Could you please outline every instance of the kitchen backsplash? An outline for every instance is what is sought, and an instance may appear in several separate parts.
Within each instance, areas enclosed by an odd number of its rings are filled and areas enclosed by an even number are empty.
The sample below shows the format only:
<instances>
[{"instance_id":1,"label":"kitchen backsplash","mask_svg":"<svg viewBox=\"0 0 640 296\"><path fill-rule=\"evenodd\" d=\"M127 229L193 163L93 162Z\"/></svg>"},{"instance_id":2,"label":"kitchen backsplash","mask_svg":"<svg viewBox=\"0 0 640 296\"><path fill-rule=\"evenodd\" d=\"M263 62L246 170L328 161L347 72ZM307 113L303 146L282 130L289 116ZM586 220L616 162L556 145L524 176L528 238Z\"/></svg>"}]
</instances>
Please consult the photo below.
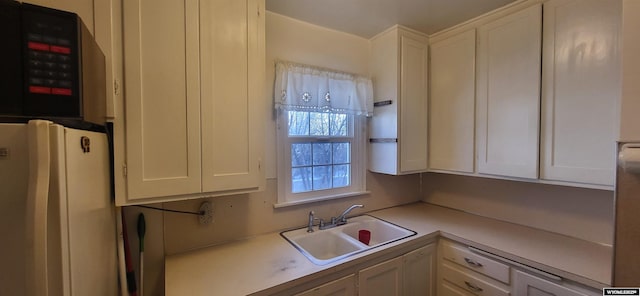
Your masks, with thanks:
<instances>
[{"instance_id":1,"label":"kitchen backsplash","mask_svg":"<svg viewBox=\"0 0 640 296\"><path fill-rule=\"evenodd\" d=\"M429 173L423 175L423 201L509 222L524 225L590 241L611 245L613 240L613 212L614 198L613 191L591 189L504 180L453 175Z\"/></svg>"},{"instance_id":2,"label":"kitchen backsplash","mask_svg":"<svg viewBox=\"0 0 640 296\"><path fill-rule=\"evenodd\" d=\"M349 206L353 204L365 204L365 209L353 211L354 216L360 213L420 201L419 175L411 175L399 177L368 173L367 184L370 194L297 206L274 209L273 205L276 201L277 191L275 179L267 180L267 189L263 192L208 199L213 203L214 208L213 215L214 222L208 225L200 225L196 216L168 213L164 213L164 248L167 255L183 252L189 250L296 227L302 227L306 225L309 210L314 210L317 216L326 219L336 216ZM176 202L164 204L165 208L177 210L195 211L204 200L199 200Z\"/></svg>"}]
</instances>

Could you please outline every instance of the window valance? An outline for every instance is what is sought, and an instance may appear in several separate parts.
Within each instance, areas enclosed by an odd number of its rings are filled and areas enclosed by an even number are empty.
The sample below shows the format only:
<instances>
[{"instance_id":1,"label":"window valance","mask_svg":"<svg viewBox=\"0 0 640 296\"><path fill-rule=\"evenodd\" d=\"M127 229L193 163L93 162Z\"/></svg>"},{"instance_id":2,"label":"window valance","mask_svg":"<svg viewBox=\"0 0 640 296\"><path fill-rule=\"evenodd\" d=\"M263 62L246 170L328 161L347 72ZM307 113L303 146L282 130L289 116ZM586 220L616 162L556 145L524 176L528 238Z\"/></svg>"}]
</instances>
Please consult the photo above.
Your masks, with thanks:
<instances>
[{"instance_id":1,"label":"window valance","mask_svg":"<svg viewBox=\"0 0 640 296\"><path fill-rule=\"evenodd\" d=\"M275 107L279 109L299 111L330 112L369 116L373 115L373 91L371 79L362 76L311 66L282 61L277 61L274 92Z\"/></svg>"}]
</instances>

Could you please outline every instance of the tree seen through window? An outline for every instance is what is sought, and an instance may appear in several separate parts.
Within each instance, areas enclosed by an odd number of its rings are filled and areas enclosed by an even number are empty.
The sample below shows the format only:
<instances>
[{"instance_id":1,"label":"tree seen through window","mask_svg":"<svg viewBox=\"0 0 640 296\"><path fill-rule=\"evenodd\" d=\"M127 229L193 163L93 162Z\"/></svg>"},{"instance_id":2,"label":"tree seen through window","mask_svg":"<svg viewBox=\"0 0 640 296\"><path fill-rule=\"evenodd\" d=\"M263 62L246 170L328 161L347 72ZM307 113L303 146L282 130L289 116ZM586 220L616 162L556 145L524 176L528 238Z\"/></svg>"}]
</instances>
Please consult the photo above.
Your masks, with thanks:
<instances>
[{"instance_id":1,"label":"tree seen through window","mask_svg":"<svg viewBox=\"0 0 640 296\"><path fill-rule=\"evenodd\" d=\"M345 187L351 185L351 141L353 137L351 115L336 113L306 112L295 111L288 111L288 135L291 140L291 184L292 192L296 193Z\"/></svg>"}]
</instances>

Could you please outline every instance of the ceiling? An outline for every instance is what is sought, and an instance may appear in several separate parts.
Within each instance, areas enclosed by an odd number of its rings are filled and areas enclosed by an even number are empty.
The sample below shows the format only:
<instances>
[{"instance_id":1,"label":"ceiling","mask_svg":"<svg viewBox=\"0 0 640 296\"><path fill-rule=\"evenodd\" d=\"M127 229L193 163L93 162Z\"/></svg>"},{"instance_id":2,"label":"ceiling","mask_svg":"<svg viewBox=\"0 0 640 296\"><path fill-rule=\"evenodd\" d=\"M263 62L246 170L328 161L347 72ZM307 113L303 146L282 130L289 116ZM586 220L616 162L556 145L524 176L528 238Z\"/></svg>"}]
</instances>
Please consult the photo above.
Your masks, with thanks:
<instances>
[{"instance_id":1,"label":"ceiling","mask_svg":"<svg viewBox=\"0 0 640 296\"><path fill-rule=\"evenodd\" d=\"M368 39L394 25L399 24L427 34L431 34L515 1L516 0L266 0L266 9L272 12L287 16L324 27L360 36Z\"/></svg>"}]
</instances>

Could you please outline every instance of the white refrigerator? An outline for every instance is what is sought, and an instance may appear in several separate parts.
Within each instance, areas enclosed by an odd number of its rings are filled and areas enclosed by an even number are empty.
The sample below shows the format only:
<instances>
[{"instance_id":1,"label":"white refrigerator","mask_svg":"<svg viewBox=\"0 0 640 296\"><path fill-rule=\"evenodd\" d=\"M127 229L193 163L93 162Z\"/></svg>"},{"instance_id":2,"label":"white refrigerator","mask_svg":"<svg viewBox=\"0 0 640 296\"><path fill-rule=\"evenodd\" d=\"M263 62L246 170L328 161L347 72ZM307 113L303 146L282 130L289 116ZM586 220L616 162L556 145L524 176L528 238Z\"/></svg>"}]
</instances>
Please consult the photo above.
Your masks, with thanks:
<instances>
[{"instance_id":1,"label":"white refrigerator","mask_svg":"<svg viewBox=\"0 0 640 296\"><path fill-rule=\"evenodd\" d=\"M118 284L115 208L110 196L110 183L108 141L105 134L68 128L43 120L32 120L25 124L0 124L0 295L50 296L55 295L118 295Z\"/></svg>"}]
</instances>

